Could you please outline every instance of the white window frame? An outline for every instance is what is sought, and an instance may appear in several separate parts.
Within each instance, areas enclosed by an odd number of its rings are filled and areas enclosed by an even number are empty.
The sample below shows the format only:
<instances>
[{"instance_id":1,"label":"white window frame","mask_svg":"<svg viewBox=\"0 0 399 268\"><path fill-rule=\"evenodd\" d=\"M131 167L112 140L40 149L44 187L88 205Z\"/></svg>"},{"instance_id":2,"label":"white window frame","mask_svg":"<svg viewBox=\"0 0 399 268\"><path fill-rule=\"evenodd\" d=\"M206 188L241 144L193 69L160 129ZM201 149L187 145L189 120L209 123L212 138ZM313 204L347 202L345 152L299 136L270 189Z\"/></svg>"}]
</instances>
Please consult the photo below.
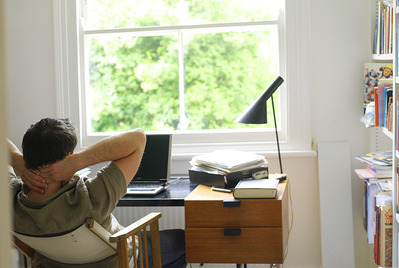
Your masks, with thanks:
<instances>
[{"instance_id":1,"label":"white window frame","mask_svg":"<svg viewBox=\"0 0 399 268\"><path fill-rule=\"evenodd\" d=\"M285 81L278 90L281 107L288 107L280 112L281 122L286 122L278 127L281 153L311 151L311 138L309 84L308 48L309 40L309 0L285 0L285 10L279 14L282 18L278 27L283 27L278 31L285 33L279 37L281 45L280 50L280 61L285 63L285 67L279 72ZM78 2L69 0L54 0L54 29L57 109L57 116L71 119L78 127L81 141L78 147L83 148L106 136L107 134L86 136L86 127L84 109L81 109L85 102L82 90L85 82L82 65L83 60L79 60L79 52L83 46L83 41L78 39L82 34L76 14ZM257 129L248 129L244 130L231 130L227 132L215 131L199 131L194 134L186 131L174 132L172 153L176 156L184 156L188 158L194 155L219 149L234 149L265 154L276 151L275 134L273 130Z\"/></svg>"}]
</instances>

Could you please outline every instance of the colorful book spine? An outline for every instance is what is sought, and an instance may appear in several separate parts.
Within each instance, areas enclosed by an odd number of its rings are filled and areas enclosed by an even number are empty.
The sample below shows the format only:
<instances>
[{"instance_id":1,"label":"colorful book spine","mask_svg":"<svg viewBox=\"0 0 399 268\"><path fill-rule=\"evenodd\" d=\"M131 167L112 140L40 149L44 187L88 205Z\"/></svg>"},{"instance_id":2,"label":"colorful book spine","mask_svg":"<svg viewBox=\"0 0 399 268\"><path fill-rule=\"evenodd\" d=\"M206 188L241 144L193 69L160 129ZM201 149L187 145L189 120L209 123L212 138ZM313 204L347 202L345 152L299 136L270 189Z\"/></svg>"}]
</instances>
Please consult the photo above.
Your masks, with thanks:
<instances>
[{"instance_id":1,"label":"colorful book spine","mask_svg":"<svg viewBox=\"0 0 399 268\"><path fill-rule=\"evenodd\" d=\"M375 117L374 115L375 123L375 127L379 127L379 97L378 87L375 87L374 89L374 93L375 109Z\"/></svg>"},{"instance_id":2,"label":"colorful book spine","mask_svg":"<svg viewBox=\"0 0 399 268\"><path fill-rule=\"evenodd\" d=\"M392 267L392 231L393 219L392 206L382 206L381 208L380 206L381 234L381 241L380 262L379 266L380 265L384 267Z\"/></svg>"}]
</instances>

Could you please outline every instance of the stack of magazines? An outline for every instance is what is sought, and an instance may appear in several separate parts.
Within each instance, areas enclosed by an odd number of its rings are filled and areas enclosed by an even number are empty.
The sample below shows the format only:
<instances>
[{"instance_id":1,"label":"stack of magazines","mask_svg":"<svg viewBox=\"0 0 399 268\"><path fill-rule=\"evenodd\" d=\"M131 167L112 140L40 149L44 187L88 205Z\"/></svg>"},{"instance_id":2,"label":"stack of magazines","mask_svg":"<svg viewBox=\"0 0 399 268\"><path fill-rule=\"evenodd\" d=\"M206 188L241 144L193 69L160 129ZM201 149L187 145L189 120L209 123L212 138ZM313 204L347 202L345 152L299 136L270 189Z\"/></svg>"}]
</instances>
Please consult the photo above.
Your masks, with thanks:
<instances>
[{"instance_id":1,"label":"stack of magazines","mask_svg":"<svg viewBox=\"0 0 399 268\"><path fill-rule=\"evenodd\" d=\"M357 156L356 159L361 161L366 165L366 169L356 169L355 171L359 176L361 178L387 178L392 177L392 150L387 152L374 152L370 153L365 156Z\"/></svg>"},{"instance_id":2,"label":"stack of magazines","mask_svg":"<svg viewBox=\"0 0 399 268\"><path fill-rule=\"evenodd\" d=\"M262 169L267 170L268 163L265 157L257 154L233 150L218 150L210 153L194 156L190 162L192 166L191 170L215 174L226 175L238 172L242 173L244 177L251 176L253 170Z\"/></svg>"}]
</instances>

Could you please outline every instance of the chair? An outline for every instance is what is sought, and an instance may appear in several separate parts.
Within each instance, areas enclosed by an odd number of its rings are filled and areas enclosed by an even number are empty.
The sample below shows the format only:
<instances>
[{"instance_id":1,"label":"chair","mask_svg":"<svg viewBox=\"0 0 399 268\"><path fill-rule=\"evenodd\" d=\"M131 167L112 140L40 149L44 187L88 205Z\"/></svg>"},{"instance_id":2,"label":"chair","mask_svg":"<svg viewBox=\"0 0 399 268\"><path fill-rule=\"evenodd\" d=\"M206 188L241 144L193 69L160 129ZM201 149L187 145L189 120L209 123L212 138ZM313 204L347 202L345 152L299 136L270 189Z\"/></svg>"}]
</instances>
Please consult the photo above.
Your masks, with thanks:
<instances>
[{"instance_id":1,"label":"chair","mask_svg":"<svg viewBox=\"0 0 399 268\"><path fill-rule=\"evenodd\" d=\"M78 228L66 234L48 237L40 237L24 235L14 232L14 245L23 253L25 267L27 267L27 258L32 258L35 251L55 261L70 264L81 264L94 262L102 260L118 252L119 268L125 268L129 267L128 237L136 237L138 240L138 250L135 243L133 243L133 261L134 267L149 267L148 259L147 240L147 228L149 225L151 246L153 262L153 267L161 267L160 237L159 234L159 219L162 213L151 213L146 216L133 223L122 230L112 235L94 220L90 218ZM137 266L138 256L140 261L140 266Z\"/></svg>"}]
</instances>

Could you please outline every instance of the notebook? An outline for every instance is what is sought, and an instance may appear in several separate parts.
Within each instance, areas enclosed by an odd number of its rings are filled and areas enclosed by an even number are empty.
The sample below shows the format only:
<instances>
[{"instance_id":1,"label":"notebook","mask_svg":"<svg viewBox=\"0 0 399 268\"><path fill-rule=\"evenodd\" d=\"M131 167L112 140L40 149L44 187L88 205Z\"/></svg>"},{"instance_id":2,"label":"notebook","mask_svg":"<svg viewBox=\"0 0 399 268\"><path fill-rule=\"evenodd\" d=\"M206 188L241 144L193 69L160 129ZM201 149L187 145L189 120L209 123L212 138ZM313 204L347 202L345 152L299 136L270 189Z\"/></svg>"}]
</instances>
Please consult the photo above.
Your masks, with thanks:
<instances>
[{"instance_id":1,"label":"notebook","mask_svg":"<svg viewBox=\"0 0 399 268\"><path fill-rule=\"evenodd\" d=\"M165 187L169 184L170 165L172 136L171 134L147 134L147 140L145 149L140 166L135 176L128 186L126 194L129 195L155 195L166 189Z\"/></svg>"}]
</instances>

